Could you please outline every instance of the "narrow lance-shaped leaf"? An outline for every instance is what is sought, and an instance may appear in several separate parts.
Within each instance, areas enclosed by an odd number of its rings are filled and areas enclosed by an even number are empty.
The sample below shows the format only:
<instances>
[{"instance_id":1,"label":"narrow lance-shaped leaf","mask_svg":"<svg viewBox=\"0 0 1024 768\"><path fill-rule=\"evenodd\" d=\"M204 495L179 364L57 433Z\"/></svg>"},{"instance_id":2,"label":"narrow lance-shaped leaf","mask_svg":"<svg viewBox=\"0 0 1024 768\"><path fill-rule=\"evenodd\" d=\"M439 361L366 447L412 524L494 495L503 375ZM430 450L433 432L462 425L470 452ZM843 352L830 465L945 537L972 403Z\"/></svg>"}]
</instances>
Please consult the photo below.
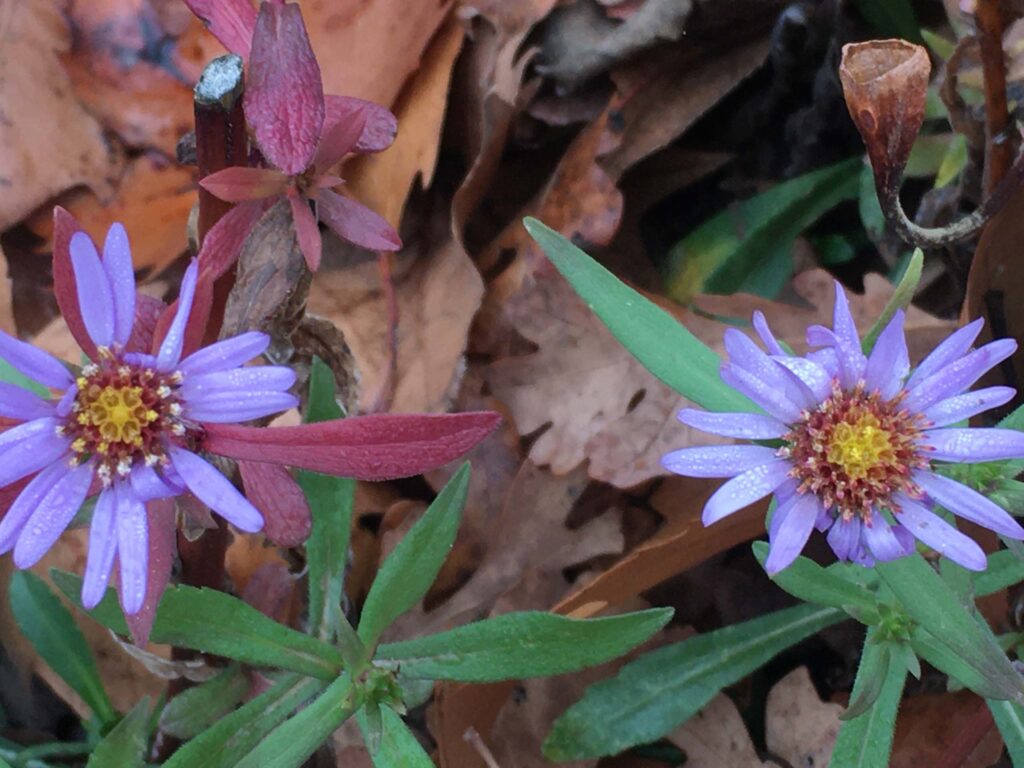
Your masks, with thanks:
<instances>
[{"instance_id":1,"label":"narrow lance-shaped leaf","mask_svg":"<svg viewBox=\"0 0 1024 768\"><path fill-rule=\"evenodd\" d=\"M831 758L831 764L845 768L887 768L889 761L898 707L901 699L906 675L906 667L895 663L889 663L873 705L864 713L842 724ZM875 681L862 676L862 671L874 674L872 654L880 652L877 648L871 650L866 643L851 699L855 701L864 695L864 687L876 685Z\"/></svg>"},{"instance_id":2,"label":"narrow lance-shaped leaf","mask_svg":"<svg viewBox=\"0 0 1024 768\"><path fill-rule=\"evenodd\" d=\"M987 681L986 690L982 694L996 698L1024 700L1024 682L1000 648L990 630L972 617L941 577L917 554L897 560L877 563L876 570L899 600L908 615L961 658L964 663L971 666Z\"/></svg>"},{"instance_id":3,"label":"narrow lance-shaped leaf","mask_svg":"<svg viewBox=\"0 0 1024 768\"><path fill-rule=\"evenodd\" d=\"M20 628L46 663L87 703L102 723L107 724L115 722L118 716L105 691L92 653L70 613L42 579L29 571L17 571L12 575L9 591L12 611Z\"/></svg>"},{"instance_id":4,"label":"narrow lance-shaped leaf","mask_svg":"<svg viewBox=\"0 0 1024 768\"><path fill-rule=\"evenodd\" d=\"M307 497L312 512L312 532L306 544L308 573L310 634L329 640L333 638L340 621L344 579L348 554L352 509L356 484L353 479L300 471L298 481ZM314 358L310 373L307 409L304 418L307 423L315 423L343 417L343 413L335 398L335 381L331 369L318 358Z\"/></svg>"},{"instance_id":5,"label":"narrow lance-shaped leaf","mask_svg":"<svg viewBox=\"0 0 1024 768\"><path fill-rule=\"evenodd\" d=\"M469 485L470 465L466 462L444 487L421 518L395 548L380 568L364 604L358 628L359 637L370 648L377 643L382 633L395 619L418 603L434 581L454 542L458 530Z\"/></svg>"},{"instance_id":6,"label":"narrow lance-shaped leaf","mask_svg":"<svg viewBox=\"0 0 1024 768\"><path fill-rule=\"evenodd\" d=\"M644 642L667 623L672 614L672 609L653 609L634 613L595 619L577 619L541 612L527 612L506 614L419 639L381 645L376 656L376 661L396 661L406 677L473 682L486 682L563 674L608 661Z\"/></svg>"},{"instance_id":7,"label":"narrow lance-shaped leaf","mask_svg":"<svg viewBox=\"0 0 1024 768\"><path fill-rule=\"evenodd\" d=\"M864 643L853 692L846 710L840 715L840 719L846 721L858 718L874 705L882 690L889 673L889 667L893 662L890 645L880 641L878 627L870 627Z\"/></svg>"},{"instance_id":8,"label":"narrow lance-shaped leaf","mask_svg":"<svg viewBox=\"0 0 1024 768\"><path fill-rule=\"evenodd\" d=\"M375 768L434 768L434 763L397 713L387 706L381 706L380 710L381 716L381 735L379 747L371 756ZM361 730L366 740L367 726L364 710L359 711L357 718Z\"/></svg>"},{"instance_id":9,"label":"narrow lance-shaped leaf","mask_svg":"<svg viewBox=\"0 0 1024 768\"><path fill-rule=\"evenodd\" d=\"M236 768L299 768L355 711L361 703L359 690L353 687L351 680L346 673L334 681L317 699L279 726L262 740L257 746L236 764Z\"/></svg>"},{"instance_id":10,"label":"narrow lance-shaped leaf","mask_svg":"<svg viewBox=\"0 0 1024 768\"><path fill-rule=\"evenodd\" d=\"M791 565L771 577L781 588L802 600L820 605L843 609L852 608L862 620L868 621L877 614L875 596L862 586L837 574L847 566L837 563L826 569L805 557L799 556ZM755 556L763 567L768 555L769 547L766 542L759 541L752 544ZM859 571L865 570L857 566L851 566Z\"/></svg>"},{"instance_id":11,"label":"narrow lance-shaped leaf","mask_svg":"<svg viewBox=\"0 0 1024 768\"><path fill-rule=\"evenodd\" d=\"M978 671L977 666L967 661L926 630L919 626L914 628L910 640L911 647L919 657L947 675L953 680L982 696L999 699L1003 696L1002 686L993 683Z\"/></svg>"},{"instance_id":12,"label":"narrow lance-shaped leaf","mask_svg":"<svg viewBox=\"0 0 1024 768\"><path fill-rule=\"evenodd\" d=\"M581 250L539 221L528 217L523 224L552 262L583 300L619 341L648 371L678 393L712 411L754 412L760 410L751 401L729 387L723 386L719 376L721 358L668 313L627 285Z\"/></svg>"},{"instance_id":13,"label":"narrow lance-shaped leaf","mask_svg":"<svg viewBox=\"0 0 1024 768\"><path fill-rule=\"evenodd\" d=\"M723 688L742 679L782 651L818 631L847 618L841 610L810 605L801 605L701 635L653 651L624 666L617 676L591 686L582 698L557 720L544 744L544 754L551 759L561 761L586 759L616 754L633 746L657 740L693 716Z\"/></svg>"},{"instance_id":14,"label":"narrow lance-shaped leaf","mask_svg":"<svg viewBox=\"0 0 1024 768\"><path fill-rule=\"evenodd\" d=\"M342 660L339 651L332 646L279 624L242 601L221 592L178 585L167 588L160 603L151 635L151 641L223 656L252 665L292 671L332 681L341 670ZM127 630L113 591L108 590L103 600L90 614L95 620L116 632L123 633ZM71 599L77 602L81 579L75 575L54 570L51 575L58 587Z\"/></svg>"},{"instance_id":15,"label":"narrow lance-shaped leaf","mask_svg":"<svg viewBox=\"0 0 1024 768\"><path fill-rule=\"evenodd\" d=\"M276 727L288 717L295 709L325 688L326 684L318 680L304 679L294 675L286 675L270 689L219 721L177 750L162 768L232 768Z\"/></svg>"},{"instance_id":16,"label":"narrow lance-shaped leaf","mask_svg":"<svg viewBox=\"0 0 1024 768\"><path fill-rule=\"evenodd\" d=\"M863 339L862 346L865 354L870 354L878 337L898 310L906 310L909 306L920 282L923 268L923 251L918 247L914 252L908 264L898 285L878 318Z\"/></svg>"},{"instance_id":17,"label":"narrow lance-shaped leaf","mask_svg":"<svg viewBox=\"0 0 1024 768\"><path fill-rule=\"evenodd\" d=\"M87 768L142 768L146 763L147 748L151 717L149 698L145 697L97 744L87 763Z\"/></svg>"},{"instance_id":18,"label":"narrow lance-shaped leaf","mask_svg":"<svg viewBox=\"0 0 1024 768\"><path fill-rule=\"evenodd\" d=\"M180 693L170 700L160 715L160 725L161 731L182 740L192 738L204 731L207 727L232 711L245 694L249 687L247 676L238 665L232 665L208 681Z\"/></svg>"},{"instance_id":19,"label":"narrow lance-shaped leaf","mask_svg":"<svg viewBox=\"0 0 1024 768\"><path fill-rule=\"evenodd\" d=\"M988 699L987 703L1014 766L1024 765L1024 707L1013 702Z\"/></svg>"}]
</instances>

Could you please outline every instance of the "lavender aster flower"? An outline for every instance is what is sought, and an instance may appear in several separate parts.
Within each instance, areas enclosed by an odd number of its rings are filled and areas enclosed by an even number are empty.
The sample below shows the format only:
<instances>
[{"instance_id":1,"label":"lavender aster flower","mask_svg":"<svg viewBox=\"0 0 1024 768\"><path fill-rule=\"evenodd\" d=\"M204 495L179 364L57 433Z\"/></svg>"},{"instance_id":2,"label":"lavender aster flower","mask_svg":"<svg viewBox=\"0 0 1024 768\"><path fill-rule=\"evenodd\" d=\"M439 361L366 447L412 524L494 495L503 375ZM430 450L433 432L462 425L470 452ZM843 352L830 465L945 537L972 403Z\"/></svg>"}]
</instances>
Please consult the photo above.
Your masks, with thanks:
<instances>
[{"instance_id":1,"label":"lavender aster flower","mask_svg":"<svg viewBox=\"0 0 1024 768\"><path fill-rule=\"evenodd\" d=\"M146 502L190 492L241 531L254 532L263 528L263 515L213 466L193 450L205 424L239 422L271 415L295 406L298 399L288 391L296 379L291 369L279 366L239 367L264 351L270 342L266 334L254 332L221 341L182 358L185 331L196 290L198 266L194 261L185 272L176 313L154 354L127 350L135 323L137 297L129 247L124 227L115 223L109 230L101 259L89 237L80 231L71 237L70 252L82 321L97 353L76 377L57 358L0 332L0 355L27 376L57 393L49 400L10 384L0 387L0 416L23 421L0 435L0 488L32 476L0 522L0 555L13 549L15 565L26 569L40 560L69 524L91 491L99 491L92 518L82 600L87 609L96 605L105 591L116 556L120 566L120 595L127 615L140 611L146 594L148 539Z\"/></svg>"},{"instance_id":2,"label":"lavender aster flower","mask_svg":"<svg viewBox=\"0 0 1024 768\"><path fill-rule=\"evenodd\" d=\"M729 478L706 503L703 524L711 524L772 493L778 503L769 527L770 552L765 569L771 574L785 568L797 557L815 527L823 531L838 558L867 566L911 553L916 539L969 570L984 570L987 560L979 545L933 512L936 505L1009 538L1024 539L1024 529L1007 512L980 493L936 472L936 462L972 463L1024 457L1024 432L1004 429L968 429L949 426L1011 400L1015 390L997 385L969 393L968 388L1017 349L1014 340L998 340L971 351L982 325L980 319L951 334L911 372L904 331L904 314L898 311L880 335L869 357L864 354L843 290L837 282L833 329L813 325L807 332L807 344L816 350L803 357L786 354L758 312L753 323L767 353L737 329L727 330L724 343L730 360L721 367L721 379L759 405L764 413L711 413L685 408L678 416L683 423L716 435L751 440L779 440L783 446L737 445L685 448L663 456L664 467L684 476Z\"/></svg>"}]
</instances>

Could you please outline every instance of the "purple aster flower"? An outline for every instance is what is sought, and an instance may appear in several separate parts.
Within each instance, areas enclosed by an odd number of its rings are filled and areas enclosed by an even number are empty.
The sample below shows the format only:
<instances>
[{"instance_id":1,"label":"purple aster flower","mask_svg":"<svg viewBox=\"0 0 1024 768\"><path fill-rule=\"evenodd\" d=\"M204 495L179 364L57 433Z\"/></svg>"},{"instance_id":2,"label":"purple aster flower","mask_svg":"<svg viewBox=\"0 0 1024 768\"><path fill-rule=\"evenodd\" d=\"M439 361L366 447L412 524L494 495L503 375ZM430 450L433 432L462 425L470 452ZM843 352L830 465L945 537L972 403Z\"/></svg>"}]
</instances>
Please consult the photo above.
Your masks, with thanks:
<instances>
[{"instance_id":1,"label":"purple aster flower","mask_svg":"<svg viewBox=\"0 0 1024 768\"><path fill-rule=\"evenodd\" d=\"M182 358L185 331L196 290L198 266L194 261L185 272L176 312L161 343L152 354L127 350L135 325L137 297L129 247L124 227L114 223L108 234L101 259L88 235L77 231L69 241L82 323L97 352L77 376L52 356L8 335L0 333L0 355L26 375L57 393L49 400L10 384L0 388L0 415L24 421L0 435L0 488L33 475L0 521L0 555L13 549L15 565L26 569L40 560L69 524L91 491L99 491L92 517L82 602L89 609L103 597L116 556L120 566L120 594L127 614L139 611L146 595L148 536L146 502L190 492L241 531L254 532L263 528L263 516L220 471L193 450L206 423L239 422L271 415L297 405L298 399L287 391L295 382L294 372L283 366L240 367L266 350L270 337L257 331L221 341Z\"/></svg>"},{"instance_id":2,"label":"purple aster flower","mask_svg":"<svg viewBox=\"0 0 1024 768\"><path fill-rule=\"evenodd\" d=\"M904 313L898 311L879 336L870 356L864 354L843 290L837 282L833 329L813 325L807 332L808 346L817 349L802 357L788 354L777 342L760 312L754 314L754 326L767 352L735 328L724 334L729 361L721 367L722 380L763 408L763 413L713 413L684 408L678 416L683 423L716 435L749 440L781 441L781 448L755 444L687 448L668 453L662 460L666 469L685 476L730 478L709 498L702 515L707 526L772 493L778 503L769 526L770 553L765 566L770 575L792 564L815 528L828 532L827 539L839 559L868 566L912 553L916 539L969 570L984 570L987 559L978 544L933 512L936 505L1009 538L1024 539L1024 529L1006 511L976 491L937 472L941 462L972 463L1024 457L1024 432L1004 429L968 429L949 426L1010 401L1015 390L997 385L969 393L968 388L1017 349L1014 340L998 340L971 351L983 323L979 319L952 334L911 371L904 331Z\"/></svg>"}]
</instances>

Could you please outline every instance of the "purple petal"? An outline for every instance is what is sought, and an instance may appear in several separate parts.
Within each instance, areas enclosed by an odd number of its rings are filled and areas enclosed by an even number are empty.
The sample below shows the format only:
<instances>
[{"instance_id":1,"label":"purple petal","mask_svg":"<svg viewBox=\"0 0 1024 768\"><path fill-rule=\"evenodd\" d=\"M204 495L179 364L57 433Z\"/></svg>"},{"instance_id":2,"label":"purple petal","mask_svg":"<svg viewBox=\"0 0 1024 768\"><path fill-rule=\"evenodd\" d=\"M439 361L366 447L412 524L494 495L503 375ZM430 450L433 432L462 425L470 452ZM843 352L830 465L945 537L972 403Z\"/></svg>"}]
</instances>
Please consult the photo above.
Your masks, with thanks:
<instances>
[{"instance_id":1,"label":"purple petal","mask_svg":"<svg viewBox=\"0 0 1024 768\"><path fill-rule=\"evenodd\" d=\"M921 411L943 399L962 392L970 387L990 369L1013 354L1017 346L1013 339L1003 339L989 343L937 371L910 390L904 405L912 411Z\"/></svg>"},{"instance_id":2,"label":"purple petal","mask_svg":"<svg viewBox=\"0 0 1024 768\"><path fill-rule=\"evenodd\" d=\"M685 448L670 452L662 458L662 465L667 469L678 474L691 477L720 478L734 476L778 459L775 449L762 446L748 445L725 445Z\"/></svg>"},{"instance_id":3,"label":"purple petal","mask_svg":"<svg viewBox=\"0 0 1024 768\"><path fill-rule=\"evenodd\" d=\"M772 536L769 554L765 564L766 573L771 576L789 566L801 552L809 537L821 509L821 505L816 496L810 493L796 495L791 499L784 517L776 528ZM776 513L782 511L781 507Z\"/></svg>"},{"instance_id":4,"label":"purple petal","mask_svg":"<svg viewBox=\"0 0 1024 768\"><path fill-rule=\"evenodd\" d=\"M183 414L196 421L210 423L234 423L252 420L283 412L299 405L299 399L293 394L268 391L232 392L209 395L199 400L186 402Z\"/></svg>"},{"instance_id":5,"label":"purple petal","mask_svg":"<svg viewBox=\"0 0 1024 768\"><path fill-rule=\"evenodd\" d=\"M5 554L12 549L26 522L42 500L55 484L71 471L71 467L65 462L57 462L49 466L30 481L18 496L0 521L0 554Z\"/></svg>"},{"instance_id":6,"label":"purple petal","mask_svg":"<svg viewBox=\"0 0 1024 768\"><path fill-rule=\"evenodd\" d=\"M799 420L801 413L801 408L795 404L782 392L759 379L745 370L726 362L721 368L720 375L724 382L751 399L765 410L769 415L782 422L789 424Z\"/></svg>"},{"instance_id":7,"label":"purple petal","mask_svg":"<svg viewBox=\"0 0 1024 768\"><path fill-rule=\"evenodd\" d=\"M811 407L815 406L825 400L831 395L833 378L829 371L812 359L790 356L775 356L771 359L785 369L791 376L795 377L806 390L810 393Z\"/></svg>"},{"instance_id":8,"label":"purple petal","mask_svg":"<svg viewBox=\"0 0 1024 768\"><path fill-rule=\"evenodd\" d=\"M19 340L0 330L0 356L27 377L48 387L63 390L74 384L74 378L68 369L58 359L28 343Z\"/></svg>"},{"instance_id":9,"label":"purple petal","mask_svg":"<svg viewBox=\"0 0 1024 768\"><path fill-rule=\"evenodd\" d=\"M262 529L264 521L260 513L217 469L195 454L172 445L169 449L171 459L175 468L190 491L201 501L240 530L247 532L256 532Z\"/></svg>"},{"instance_id":10,"label":"purple petal","mask_svg":"<svg viewBox=\"0 0 1024 768\"><path fill-rule=\"evenodd\" d=\"M70 251L76 283L77 295L83 322L93 342L99 347L108 347L114 342L114 301L109 280L94 245L88 235L80 231L73 235L70 242Z\"/></svg>"},{"instance_id":11,"label":"purple petal","mask_svg":"<svg viewBox=\"0 0 1024 768\"><path fill-rule=\"evenodd\" d=\"M143 465L132 468L129 478L133 492L141 501L169 498L180 495L185 490L163 477L153 468Z\"/></svg>"},{"instance_id":12,"label":"purple petal","mask_svg":"<svg viewBox=\"0 0 1024 768\"><path fill-rule=\"evenodd\" d=\"M974 490L953 480L930 472L920 471L913 474L913 480L935 501L954 514L1007 537L1020 540L1024 538L1024 530L1018 522L1003 509L992 501Z\"/></svg>"},{"instance_id":13,"label":"purple petal","mask_svg":"<svg viewBox=\"0 0 1024 768\"><path fill-rule=\"evenodd\" d=\"M0 382L0 417L21 420L31 420L41 418L52 417L55 413L55 408L52 402L44 400L33 392L14 385Z\"/></svg>"},{"instance_id":14,"label":"purple petal","mask_svg":"<svg viewBox=\"0 0 1024 768\"><path fill-rule=\"evenodd\" d=\"M127 344L132 332L135 318L136 287L130 249L126 231L121 224L114 222L108 231L103 254L103 264L112 292L112 299L114 310L114 340L122 346Z\"/></svg>"},{"instance_id":15,"label":"purple petal","mask_svg":"<svg viewBox=\"0 0 1024 768\"><path fill-rule=\"evenodd\" d=\"M906 388L911 389L942 368L962 356L970 349L983 327L983 320L979 318L953 333L937 346L918 366L906 383Z\"/></svg>"},{"instance_id":16,"label":"purple petal","mask_svg":"<svg viewBox=\"0 0 1024 768\"><path fill-rule=\"evenodd\" d=\"M861 345L855 323L850 312L848 302L845 291L839 281L834 281L835 297L833 316L833 331L836 337L847 345L859 349Z\"/></svg>"},{"instance_id":17,"label":"purple petal","mask_svg":"<svg viewBox=\"0 0 1024 768\"><path fill-rule=\"evenodd\" d=\"M929 407L923 414L933 427L941 427L959 422L986 411L1004 404L1012 399L1016 393L1013 387L994 386L971 392L964 393L941 401Z\"/></svg>"},{"instance_id":18,"label":"purple petal","mask_svg":"<svg viewBox=\"0 0 1024 768\"><path fill-rule=\"evenodd\" d=\"M919 443L926 452L930 459L957 462L974 463L1007 459L1024 458L1024 432L1010 429L988 428L943 428L923 432Z\"/></svg>"},{"instance_id":19,"label":"purple petal","mask_svg":"<svg viewBox=\"0 0 1024 768\"><path fill-rule=\"evenodd\" d=\"M787 480L791 464L784 460L778 460L751 469L727 481L715 492L705 505L702 518L703 524L708 526L770 494Z\"/></svg>"},{"instance_id":20,"label":"purple petal","mask_svg":"<svg viewBox=\"0 0 1024 768\"><path fill-rule=\"evenodd\" d=\"M0 437L0 488L8 485L35 472L60 459L68 452L71 442L68 438L59 436L55 433L57 419L45 418L26 422L3 433Z\"/></svg>"},{"instance_id":21,"label":"purple petal","mask_svg":"<svg viewBox=\"0 0 1024 768\"><path fill-rule=\"evenodd\" d=\"M827 541L840 561L852 561L856 559L861 549L862 524L859 517L854 517L848 520L838 517L829 530Z\"/></svg>"},{"instance_id":22,"label":"purple petal","mask_svg":"<svg viewBox=\"0 0 1024 768\"><path fill-rule=\"evenodd\" d=\"M806 330L806 342L809 347L832 347L836 342L836 337L833 331L821 325L815 324L810 326Z\"/></svg>"},{"instance_id":23,"label":"purple petal","mask_svg":"<svg viewBox=\"0 0 1024 768\"><path fill-rule=\"evenodd\" d=\"M814 407L816 402L806 386L794 381L779 365L742 332L734 328L726 329L724 336L725 347L730 363L738 366L759 379L765 384L783 392L789 400L802 408Z\"/></svg>"},{"instance_id":24,"label":"purple petal","mask_svg":"<svg viewBox=\"0 0 1024 768\"><path fill-rule=\"evenodd\" d=\"M184 342L185 331L193 302L198 274L198 262L193 260L184 274L178 299L177 311L158 352L156 366L158 370L166 372L176 367L180 360Z\"/></svg>"},{"instance_id":25,"label":"purple petal","mask_svg":"<svg viewBox=\"0 0 1024 768\"><path fill-rule=\"evenodd\" d=\"M953 527L929 510L903 494L897 494L893 499L902 507L896 516L900 523L919 540L938 553L970 570L983 571L987 566L987 559L983 551L977 543Z\"/></svg>"},{"instance_id":26,"label":"purple petal","mask_svg":"<svg viewBox=\"0 0 1024 768\"><path fill-rule=\"evenodd\" d=\"M87 463L72 469L63 475L49 490L39 503L24 526L14 548L14 563L19 568L29 568L39 561L62 534L76 514L84 501L93 477L93 467Z\"/></svg>"},{"instance_id":27,"label":"purple petal","mask_svg":"<svg viewBox=\"0 0 1024 768\"><path fill-rule=\"evenodd\" d=\"M678 412L678 418L682 423L711 434L751 440L780 438L788 432L788 427L770 416L750 413L716 413L686 408Z\"/></svg>"},{"instance_id":28,"label":"purple petal","mask_svg":"<svg viewBox=\"0 0 1024 768\"><path fill-rule=\"evenodd\" d=\"M828 373L833 380L839 377L840 368L836 351L830 347L825 348L809 352L806 356L806 359L814 361Z\"/></svg>"},{"instance_id":29,"label":"purple petal","mask_svg":"<svg viewBox=\"0 0 1024 768\"><path fill-rule=\"evenodd\" d=\"M145 506L134 494L129 487L125 486L119 495L116 520L117 545L120 576L120 601L126 615L134 615L141 609L146 595L148 548L148 526Z\"/></svg>"},{"instance_id":30,"label":"purple petal","mask_svg":"<svg viewBox=\"0 0 1024 768\"><path fill-rule=\"evenodd\" d=\"M117 513L117 484L100 493L95 507L90 525L87 558L81 594L82 605L87 610L94 608L103 598L109 579L117 547L116 521Z\"/></svg>"},{"instance_id":31,"label":"purple petal","mask_svg":"<svg viewBox=\"0 0 1024 768\"><path fill-rule=\"evenodd\" d=\"M183 360L178 368L184 376L203 374L228 370L240 366L265 352L270 343L270 336L264 333L253 331L214 343L197 351Z\"/></svg>"},{"instance_id":32,"label":"purple petal","mask_svg":"<svg viewBox=\"0 0 1024 768\"><path fill-rule=\"evenodd\" d=\"M752 322L755 330L770 354L775 355L783 355L787 354L778 342L771 330L763 313L759 310L754 310Z\"/></svg>"},{"instance_id":33,"label":"purple petal","mask_svg":"<svg viewBox=\"0 0 1024 768\"><path fill-rule=\"evenodd\" d=\"M904 543L896 535L888 523L877 511L873 511L870 524L862 524L862 541L870 551L874 558L880 561L887 561L906 556L909 552Z\"/></svg>"},{"instance_id":34,"label":"purple petal","mask_svg":"<svg viewBox=\"0 0 1024 768\"><path fill-rule=\"evenodd\" d=\"M287 391L295 382L296 377L294 371L284 366L262 366L258 367L235 368L230 370L196 375L186 378L179 389L181 396L189 402L199 401L210 394L241 393L253 390L266 391Z\"/></svg>"},{"instance_id":35,"label":"purple petal","mask_svg":"<svg viewBox=\"0 0 1024 768\"><path fill-rule=\"evenodd\" d=\"M75 401L77 397L78 391L77 385L72 384L65 392L58 401L55 408L55 412L58 417L65 418L71 413Z\"/></svg>"},{"instance_id":36,"label":"purple petal","mask_svg":"<svg viewBox=\"0 0 1024 768\"><path fill-rule=\"evenodd\" d=\"M859 345L854 345L844 339L840 338L827 329L823 329L823 335L831 340L831 345L835 352L838 366L838 377L842 386L846 391L851 389L862 380L867 360L863 354Z\"/></svg>"},{"instance_id":37,"label":"purple petal","mask_svg":"<svg viewBox=\"0 0 1024 768\"><path fill-rule=\"evenodd\" d=\"M877 338L876 342L866 366L864 376L868 391L878 391L884 401L891 399L899 392L903 382L910 370L910 365L904 330L905 314L899 309Z\"/></svg>"}]
</instances>

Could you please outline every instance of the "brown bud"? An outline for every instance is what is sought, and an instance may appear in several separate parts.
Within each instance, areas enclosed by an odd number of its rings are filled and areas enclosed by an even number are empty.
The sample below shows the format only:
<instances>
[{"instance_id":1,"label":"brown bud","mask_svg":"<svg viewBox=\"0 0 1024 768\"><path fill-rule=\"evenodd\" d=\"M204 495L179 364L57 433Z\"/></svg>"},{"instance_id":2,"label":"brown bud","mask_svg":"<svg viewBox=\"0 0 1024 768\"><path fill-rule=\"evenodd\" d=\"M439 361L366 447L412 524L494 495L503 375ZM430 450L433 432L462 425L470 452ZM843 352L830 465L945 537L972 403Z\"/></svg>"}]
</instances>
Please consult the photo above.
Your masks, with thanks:
<instances>
[{"instance_id":1,"label":"brown bud","mask_svg":"<svg viewBox=\"0 0 1024 768\"><path fill-rule=\"evenodd\" d=\"M902 40L892 39L849 44L843 47L839 72L848 109L865 143L875 177L877 190L884 209L887 201L895 198L910 151L924 118L926 95L930 72L930 61L924 48Z\"/></svg>"}]
</instances>

